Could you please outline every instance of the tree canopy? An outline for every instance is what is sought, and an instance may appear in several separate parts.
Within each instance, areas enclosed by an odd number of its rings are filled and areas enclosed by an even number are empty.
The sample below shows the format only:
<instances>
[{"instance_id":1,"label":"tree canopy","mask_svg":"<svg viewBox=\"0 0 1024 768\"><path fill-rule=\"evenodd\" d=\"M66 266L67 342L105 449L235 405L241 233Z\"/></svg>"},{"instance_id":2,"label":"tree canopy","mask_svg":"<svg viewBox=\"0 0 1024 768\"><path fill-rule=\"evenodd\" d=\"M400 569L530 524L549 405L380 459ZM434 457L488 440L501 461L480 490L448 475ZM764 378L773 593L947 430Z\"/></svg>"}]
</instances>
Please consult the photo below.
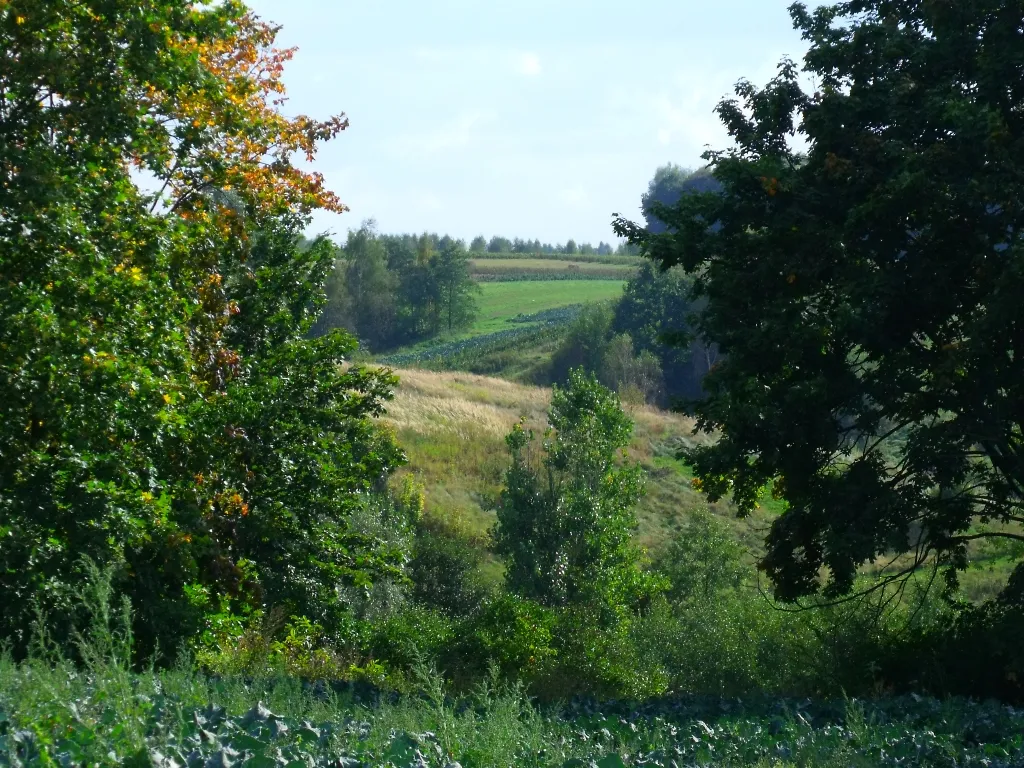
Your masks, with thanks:
<instances>
[{"instance_id":1,"label":"tree canopy","mask_svg":"<svg viewBox=\"0 0 1024 768\"><path fill-rule=\"evenodd\" d=\"M345 611L338 584L364 585L395 568L396 557L348 529L346 521L364 493L402 459L396 445L372 421L390 394L390 375L340 366L355 342L341 333L311 342L304 337L319 305L334 252L325 242L299 238L312 210L345 208L318 175L296 169L293 158L312 160L320 144L347 126L343 115L323 121L282 115L282 70L291 53L273 48L276 31L235 1L208 6L177 0L110 0L101 8L68 0L21 0L0 5L0 418L0 639L23 648L34 603L69 625L84 558L115 572L115 589L133 602L140 650L168 650L229 618L276 606L337 627ZM135 184L137 170L156 180L152 193Z\"/></svg>"},{"instance_id":2,"label":"tree canopy","mask_svg":"<svg viewBox=\"0 0 1024 768\"><path fill-rule=\"evenodd\" d=\"M1019 298L1024 288L1024 4L1002 0L969 0L953 3L856 0L811 10L796 2L789 12L810 47L804 63L817 88L805 92L797 66L787 60L763 90L743 81L717 109L736 146L706 154L722 192L683 196L674 206L651 206L668 231L653 234L620 218L615 226L663 266L682 264L695 278L695 293L707 302L699 321L699 332L720 344L725 356L704 381L709 397L695 406L701 429L721 434L717 442L689 453L700 482L713 499L730 493L743 512L751 511L765 492L784 497L788 508L772 524L762 565L781 598L793 600L821 589L834 596L854 590L860 564L886 561L894 578L928 563L944 566L952 583L977 539L1024 540L1024 307Z\"/></svg>"}]
</instances>

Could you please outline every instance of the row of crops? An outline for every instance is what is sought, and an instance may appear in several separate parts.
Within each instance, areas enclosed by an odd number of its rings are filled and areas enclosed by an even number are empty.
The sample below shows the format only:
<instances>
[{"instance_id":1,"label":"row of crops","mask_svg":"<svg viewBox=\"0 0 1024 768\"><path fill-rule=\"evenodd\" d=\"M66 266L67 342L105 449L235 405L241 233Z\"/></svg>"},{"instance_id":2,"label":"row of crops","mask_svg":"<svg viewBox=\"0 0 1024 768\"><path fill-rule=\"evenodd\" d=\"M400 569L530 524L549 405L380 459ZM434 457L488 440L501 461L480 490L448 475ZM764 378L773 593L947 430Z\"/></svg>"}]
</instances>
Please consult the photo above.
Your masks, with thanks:
<instances>
[{"instance_id":1,"label":"row of crops","mask_svg":"<svg viewBox=\"0 0 1024 768\"><path fill-rule=\"evenodd\" d=\"M577 304L554 308L531 314L521 314L508 320L514 327L487 334L459 340L441 343L423 349L385 356L378 359L379 363L390 366L403 367L437 364L476 355L516 348L524 344L533 343L575 320L584 305Z\"/></svg>"},{"instance_id":2,"label":"row of crops","mask_svg":"<svg viewBox=\"0 0 1024 768\"><path fill-rule=\"evenodd\" d=\"M490 272L476 270L473 274L474 279L479 282L555 281L578 281L582 280L595 281L601 280L610 281L622 281L630 277L630 272L617 269L612 269L600 271L563 271L519 269L503 269L499 271Z\"/></svg>"},{"instance_id":3,"label":"row of crops","mask_svg":"<svg viewBox=\"0 0 1024 768\"><path fill-rule=\"evenodd\" d=\"M333 767L447 768L500 765L573 768L790 765L813 766L983 766L995 768L1024 765L1024 712L1000 705L908 697L866 704L854 701L827 705L781 700L757 703L711 699L663 701L636 708L623 705L577 705L555 710L539 710L517 693L488 691L460 702L433 695L361 704L321 684L310 686L289 715L279 715L260 702L241 712L216 704L194 706L166 693L151 679L136 682L117 699L89 684L79 692L79 698L26 723L23 712L2 709L14 703L0 701L0 764L14 766L134 765L173 768L323 766Z\"/></svg>"}]
</instances>

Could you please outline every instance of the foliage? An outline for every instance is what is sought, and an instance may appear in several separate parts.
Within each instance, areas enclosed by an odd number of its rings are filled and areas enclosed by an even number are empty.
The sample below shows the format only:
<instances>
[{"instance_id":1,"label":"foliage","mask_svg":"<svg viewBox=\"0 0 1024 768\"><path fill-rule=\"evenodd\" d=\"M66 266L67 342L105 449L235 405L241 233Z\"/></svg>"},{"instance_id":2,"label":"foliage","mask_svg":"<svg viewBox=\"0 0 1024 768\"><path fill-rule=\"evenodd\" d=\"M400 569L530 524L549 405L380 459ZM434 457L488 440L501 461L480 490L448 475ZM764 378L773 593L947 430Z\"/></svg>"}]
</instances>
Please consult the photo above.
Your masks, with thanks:
<instances>
[{"instance_id":1,"label":"foliage","mask_svg":"<svg viewBox=\"0 0 1024 768\"><path fill-rule=\"evenodd\" d=\"M471 279L468 257L463 244L456 242L448 245L441 250L432 266L438 287L438 302L442 324L448 333L472 324L478 310L474 294L480 290Z\"/></svg>"},{"instance_id":2,"label":"foliage","mask_svg":"<svg viewBox=\"0 0 1024 768\"><path fill-rule=\"evenodd\" d=\"M634 425L621 409L616 396L579 370L572 372L566 388L554 388L548 417L555 436L545 440L541 467L534 466L529 454L533 435L518 424L506 439L512 458L498 512L498 522L494 531L495 551L505 558L508 590L550 606L588 605L617 610L636 607L652 588L639 570L639 554L629 539L636 524L632 508L643 492L640 468L630 463L616 464L617 455L628 445Z\"/></svg>"},{"instance_id":3,"label":"foliage","mask_svg":"<svg viewBox=\"0 0 1024 768\"><path fill-rule=\"evenodd\" d=\"M782 599L794 600L823 588L832 596L853 590L860 564L901 553L889 573L898 578L931 560L945 566L951 585L967 563L971 542L990 537L1021 539L1021 375L1016 328L1021 324L1021 207L1022 81L1019 6L993 1L897 4L867 0L809 10L795 3L790 13L811 47L804 62L820 86L813 95L802 90L795 65L784 61L776 78L762 91L743 81L737 87L738 100L722 102L717 111L738 145L732 150L707 154L723 192L683 197L674 208L655 208L671 231L652 236L621 220L617 225L665 267L679 263L696 276L695 291L707 301L698 330L721 344L728 357L704 380L709 398L696 407L702 430L721 432L720 441L691 453L696 470L713 499L729 493L746 513L769 482L789 505L772 527L762 565ZM798 130L806 139L807 150L791 148L789 137Z\"/></svg>"},{"instance_id":4,"label":"foliage","mask_svg":"<svg viewBox=\"0 0 1024 768\"><path fill-rule=\"evenodd\" d=\"M468 647L463 650L467 659L479 659L482 665L494 667L509 679L516 679L526 683L535 683L550 674L552 664L558 653L553 644L558 614L534 601L504 592L485 603L479 613L468 625Z\"/></svg>"},{"instance_id":5,"label":"foliage","mask_svg":"<svg viewBox=\"0 0 1024 768\"><path fill-rule=\"evenodd\" d=\"M353 687L303 686L286 679L247 681L233 677L205 678L185 669L120 678L104 667L87 676L40 664L16 666L0 662L0 762L21 768L56 764L271 765L285 762L315 766L389 765L394 767L520 765L540 768L697 765L744 766L787 765L820 766L1012 766L1024 759L1021 712L998 704L910 697L864 701L814 702L756 697L743 700L693 697L667 699L640 706L577 700L565 707L537 709L518 690L488 683L461 701L446 700L441 682L426 675L420 695L391 700Z\"/></svg>"},{"instance_id":6,"label":"foliage","mask_svg":"<svg viewBox=\"0 0 1024 768\"><path fill-rule=\"evenodd\" d=\"M688 170L672 163L657 168L654 176L649 183L647 192L642 196L642 210L647 226L647 231L651 233L664 233L667 228L665 222L657 216L657 206L673 206L683 195L695 193L716 192L720 191L720 185L706 167L697 171Z\"/></svg>"},{"instance_id":7,"label":"foliage","mask_svg":"<svg viewBox=\"0 0 1024 768\"><path fill-rule=\"evenodd\" d=\"M719 358L717 346L702 339L693 332L700 303L692 301L692 281L679 267L661 271L648 262L626 283L622 298L615 306L611 332L629 335L637 351L648 353L656 357L662 370L665 388L663 403L670 404L685 403L703 396L702 379Z\"/></svg>"},{"instance_id":8,"label":"foliage","mask_svg":"<svg viewBox=\"0 0 1024 768\"><path fill-rule=\"evenodd\" d=\"M102 568L117 567L114 590L133 599L137 653L171 652L187 639L275 604L333 629L343 624L338 584L362 587L398 566L398 554L348 530L347 521L363 493L402 459L397 447L373 424L394 381L385 374L341 367L355 345L341 334L310 342L303 338L318 304L333 254L323 241L300 244L298 234L313 209L344 209L317 177L290 164L296 152L311 161L319 143L346 127L343 117L321 122L281 115L281 73L290 53L272 48L275 32L234 1L209 7L171 0L113 1L99 15L77 2L25 2L0 4L0 170L5 191L0 207L0 599L0 636L23 652L33 604L45 606L56 636L70 642L77 619L73 598L85 555ZM132 167L156 177L160 190L146 195L132 183Z\"/></svg>"},{"instance_id":9,"label":"foliage","mask_svg":"<svg viewBox=\"0 0 1024 768\"><path fill-rule=\"evenodd\" d=\"M551 358L550 367L550 380L563 382L573 369L579 367L598 376L602 384L616 391L623 397L631 396L641 404L664 402L665 378L660 360L649 350L636 348L632 337L627 333L615 333L613 329L619 305L613 308L606 305L590 305L585 307L571 324Z\"/></svg>"},{"instance_id":10,"label":"foliage","mask_svg":"<svg viewBox=\"0 0 1024 768\"><path fill-rule=\"evenodd\" d=\"M594 375L603 370L608 337L610 333L613 315L610 307L604 304L592 304L584 307L569 328L559 348L553 356L551 363L551 376L553 381L567 381L573 369L580 368Z\"/></svg>"},{"instance_id":11,"label":"foliage","mask_svg":"<svg viewBox=\"0 0 1024 768\"><path fill-rule=\"evenodd\" d=\"M426 233L418 237L410 236L379 235L371 219L359 229L350 232L329 284L328 303L324 314L313 333L319 334L335 327L344 327L356 334L373 350L392 348L401 344L435 336L443 330L450 332L471 325L477 311L474 296L477 289L469 270L468 256L463 242Z\"/></svg>"},{"instance_id":12,"label":"foliage","mask_svg":"<svg viewBox=\"0 0 1024 768\"><path fill-rule=\"evenodd\" d=\"M486 590L479 577L479 569L483 559L483 552L463 538L421 527L416 539L414 552L408 568L410 579L412 583L411 598L419 604L441 611L450 616L461 617L469 615L483 603Z\"/></svg>"},{"instance_id":13,"label":"foliage","mask_svg":"<svg viewBox=\"0 0 1024 768\"><path fill-rule=\"evenodd\" d=\"M666 575L670 586L666 593L669 600L686 603L713 600L724 591L739 587L746 572L742 560L743 550L726 526L704 509L691 511L685 524L679 531L663 557L660 570Z\"/></svg>"}]
</instances>

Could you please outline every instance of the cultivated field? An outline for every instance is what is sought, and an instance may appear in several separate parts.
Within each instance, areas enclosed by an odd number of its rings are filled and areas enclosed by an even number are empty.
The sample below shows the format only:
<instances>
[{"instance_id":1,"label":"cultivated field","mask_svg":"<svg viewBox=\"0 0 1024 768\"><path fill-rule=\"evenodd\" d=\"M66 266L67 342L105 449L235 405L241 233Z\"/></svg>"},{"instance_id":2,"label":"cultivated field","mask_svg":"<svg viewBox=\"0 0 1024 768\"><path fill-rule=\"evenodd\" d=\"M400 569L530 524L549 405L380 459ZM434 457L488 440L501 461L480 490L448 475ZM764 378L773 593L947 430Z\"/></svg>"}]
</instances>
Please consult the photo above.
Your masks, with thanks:
<instances>
[{"instance_id":1,"label":"cultivated field","mask_svg":"<svg viewBox=\"0 0 1024 768\"><path fill-rule=\"evenodd\" d=\"M507 321L521 314L532 314L559 307L615 299L621 295L623 287L622 281L552 280L548 281L530 281L485 283L481 287L482 292L479 298L480 311L476 321L468 335L482 335L507 328Z\"/></svg>"},{"instance_id":2,"label":"cultivated field","mask_svg":"<svg viewBox=\"0 0 1024 768\"><path fill-rule=\"evenodd\" d=\"M473 276L480 281L509 281L529 279L535 277L549 279L626 280L635 270L635 265L625 264L613 264L598 262L578 262L561 259L533 258L517 258L513 259L471 259L471 268Z\"/></svg>"}]
</instances>

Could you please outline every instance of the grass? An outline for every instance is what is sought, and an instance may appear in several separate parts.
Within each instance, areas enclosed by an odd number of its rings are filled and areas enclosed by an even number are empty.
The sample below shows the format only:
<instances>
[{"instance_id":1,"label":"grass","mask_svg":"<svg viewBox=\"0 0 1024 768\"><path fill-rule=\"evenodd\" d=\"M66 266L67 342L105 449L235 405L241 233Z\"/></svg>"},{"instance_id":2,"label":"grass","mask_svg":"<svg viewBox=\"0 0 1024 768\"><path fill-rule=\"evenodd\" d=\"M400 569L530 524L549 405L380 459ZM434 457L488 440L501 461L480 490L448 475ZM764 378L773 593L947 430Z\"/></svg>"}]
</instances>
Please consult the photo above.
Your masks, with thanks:
<instances>
[{"instance_id":1,"label":"grass","mask_svg":"<svg viewBox=\"0 0 1024 768\"><path fill-rule=\"evenodd\" d=\"M485 549L508 462L505 437L521 417L538 433L544 430L551 390L469 373L410 369L397 371L401 380L387 417L409 457L408 471L425 487L426 513L439 518ZM646 493L638 505L636 541L656 556L664 551L691 512L706 507L728 526L753 561L763 552L763 541L772 520L784 510L784 502L772 499L766 489L757 511L741 520L727 500L712 504L691 486L692 472L676 455L680 447L708 437L692 435L693 423L688 417L646 407L627 407L636 424L630 454L647 472ZM1020 553L978 546L972 549L970 568L960 576L964 597L976 603L993 596L1003 587ZM495 559L488 554L484 571L493 578L501 574ZM878 568L867 566L864 573L874 573Z\"/></svg>"},{"instance_id":2,"label":"grass","mask_svg":"<svg viewBox=\"0 0 1024 768\"><path fill-rule=\"evenodd\" d=\"M481 284L481 293L478 299L480 311L475 323L465 336L477 336L505 329L508 320L520 314L530 314L567 305L604 301L617 298L622 295L623 283L618 281L560 280L550 281L492 282Z\"/></svg>"},{"instance_id":3,"label":"grass","mask_svg":"<svg viewBox=\"0 0 1024 768\"><path fill-rule=\"evenodd\" d=\"M481 542L494 522L497 503L508 461L505 437L521 417L538 433L544 430L551 390L473 374L412 369L397 371L401 380L387 417L409 457L408 469L425 486L427 513L453 518L463 530ZM637 427L629 454L648 471L647 491L638 508L637 542L655 552L665 546L689 511L707 506L706 499L691 487L689 471L673 456L679 446L693 440L691 419L649 407L629 408ZM722 503L710 507L730 522L740 540L755 545L762 537L761 529L767 522L766 516L753 516L743 521L736 520Z\"/></svg>"}]
</instances>

